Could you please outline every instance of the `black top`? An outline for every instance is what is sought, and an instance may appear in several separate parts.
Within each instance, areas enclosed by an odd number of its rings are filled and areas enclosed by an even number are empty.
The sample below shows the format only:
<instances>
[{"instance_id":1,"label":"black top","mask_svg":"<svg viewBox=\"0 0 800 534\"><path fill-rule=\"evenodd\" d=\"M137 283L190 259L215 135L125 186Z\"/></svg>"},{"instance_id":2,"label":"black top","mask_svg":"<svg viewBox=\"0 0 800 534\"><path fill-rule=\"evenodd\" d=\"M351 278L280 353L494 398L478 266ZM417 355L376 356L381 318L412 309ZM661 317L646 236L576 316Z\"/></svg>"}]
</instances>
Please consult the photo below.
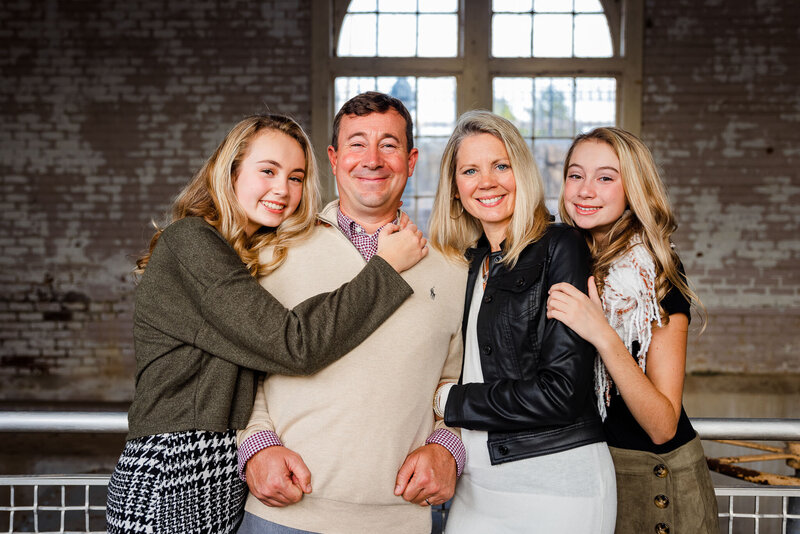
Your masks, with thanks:
<instances>
[{"instance_id":1,"label":"black top","mask_svg":"<svg viewBox=\"0 0 800 534\"><path fill-rule=\"evenodd\" d=\"M657 454L662 454L672 451L693 439L696 434L682 405L675 437L669 441L660 445L654 444L632 415L621 396L616 393L615 386L612 385L612 391L610 404L607 408L607 417L604 423L608 446L629 449L647 451ZM691 320L690 311L690 303L678 289L673 286L660 304L668 315L681 313L685 315ZM633 358L636 359L639 351L639 342L633 342ZM685 276L683 265L679 264L680 275Z\"/></svg>"}]
</instances>

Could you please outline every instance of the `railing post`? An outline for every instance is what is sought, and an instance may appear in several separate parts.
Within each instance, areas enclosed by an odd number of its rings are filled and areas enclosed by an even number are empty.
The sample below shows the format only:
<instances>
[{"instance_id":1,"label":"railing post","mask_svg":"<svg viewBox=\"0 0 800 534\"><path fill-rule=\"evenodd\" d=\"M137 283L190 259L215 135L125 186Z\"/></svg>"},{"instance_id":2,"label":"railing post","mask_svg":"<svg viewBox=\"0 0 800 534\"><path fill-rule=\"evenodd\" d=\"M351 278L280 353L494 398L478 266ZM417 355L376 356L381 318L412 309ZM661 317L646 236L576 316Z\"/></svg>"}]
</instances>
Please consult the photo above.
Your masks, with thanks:
<instances>
[{"instance_id":1,"label":"railing post","mask_svg":"<svg viewBox=\"0 0 800 534\"><path fill-rule=\"evenodd\" d=\"M788 515L800 515L800 498L791 496L787 498L787 511ZM800 519L787 518L787 534L800 534ZM800 455L800 442L787 442L787 450L791 453ZM794 468L796 477L800 477L800 462L794 459L790 459L786 461L788 466Z\"/></svg>"}]
</instances>

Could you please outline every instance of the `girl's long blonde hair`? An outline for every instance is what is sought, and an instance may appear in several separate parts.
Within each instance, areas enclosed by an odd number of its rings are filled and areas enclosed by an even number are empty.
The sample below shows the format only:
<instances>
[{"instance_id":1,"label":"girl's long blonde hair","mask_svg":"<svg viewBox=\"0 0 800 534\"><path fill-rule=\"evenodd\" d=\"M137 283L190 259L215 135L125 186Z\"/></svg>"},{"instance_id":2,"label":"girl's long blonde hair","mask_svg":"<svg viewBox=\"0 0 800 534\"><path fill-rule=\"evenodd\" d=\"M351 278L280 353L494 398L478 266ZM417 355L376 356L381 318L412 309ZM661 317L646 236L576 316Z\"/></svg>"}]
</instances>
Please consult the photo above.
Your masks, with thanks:
<instances>
[{"instance_id":1,"label":"girl's long blonde hair","mask_svg":"<svg viewBox=\"0 0 800 534\"><path fill-rule=\"evenodd\" d=\"M565 182L574 149L581 143L589 141L603 142L610 146L619 160L621 177L624 190L627 208L610 229L604 243L598 243L588 231L587 238L594 262L593 273L601 295L611 264L627 250L631 237L639 234L655 263L657 300L660 304L669 291L671 286L675 286L699 311L705 323L705 310L699 298L689 285L686 277L679 272L679 257L672 247L671 238L677 227L667 192L650 150L638 137L624 130L614 127L599 127L576 137L569 149L565 158L563 178ZM562 220L568 224L576 226L565 209L563 182L559 203L559 213ZM662 320L668 322L668 317L659 304Z\"/></svg>"},{"instance_id":2,"label":"girl's long blonde hair","mask_svg":"<svg viewBox=\"0 0 800 534\"><path fill-rule=\"evenodd\" d=\"M550 221L550 215L545 206L543 181L529 149L517 128L505 118L484 110L465 112L460 118L445 148L440 167L440 178L431 216L429 232L431 244L447 256L463 262L465 251L476 244L483 232L480 221L465 211L460 199L456 198L456 159L461 142L469 136L485 133L492 135L504 143L516 183L515 203L512 218L507 230L503 250L503 262L512 269L525 247L542 236Z\"/></svg>"},{"instance_id":3,"label":"girl's long blonde hair","mask_svg":"<svg viewBox=\"0 0 800 534\"><path fill-rule=\"evenodd\" d=\"M235 250L253 276L262 276L276 269L285 259L290 245L308 236L313 228L320 200L318 171L311 144L306 134L297 122L291 118L280 114L261 114L246 117L231 129L212 155L178 195L173 203L170 222L191 216L201 217L217 229ZM260 134L271 131L280 132L297 141L303 150L305 157L305 176L301 200L296 210L276 228L262 228L248 237L245 231L248 219L237 199L234 189L240 166L253 140ZM144 271L154 248L163 230L156 225L156 231L151 239L148 252L137 260L137 274ZM265 246L273 246L272 259L263 265L259 261L259 253Z\"/></svg>"}]
</instances>

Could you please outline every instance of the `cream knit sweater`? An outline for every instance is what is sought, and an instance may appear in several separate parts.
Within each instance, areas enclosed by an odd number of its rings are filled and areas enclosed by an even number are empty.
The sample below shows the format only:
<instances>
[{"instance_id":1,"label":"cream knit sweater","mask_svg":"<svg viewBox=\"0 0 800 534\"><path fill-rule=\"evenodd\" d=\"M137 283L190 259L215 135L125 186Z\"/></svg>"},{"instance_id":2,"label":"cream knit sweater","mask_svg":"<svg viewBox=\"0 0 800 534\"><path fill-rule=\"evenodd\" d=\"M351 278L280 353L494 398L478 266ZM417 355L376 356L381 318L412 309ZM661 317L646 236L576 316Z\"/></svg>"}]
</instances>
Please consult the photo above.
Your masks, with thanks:
<instances>
[{"instance_id":1,"label":"cream knit sweater","mask_svg":"<svg viewBox=\"0 0 800 534\"><path fill-rule=\"evenodd\" d=\"M431 519L429 508L411 504L393 494L397 472L408 454L423 444L432 431L444 423L433 424L432 398L440 380L458 380L462 358L461 325L467 267L453 264L432 248L426 258L402 275L415 292L377 331L343 358L310 377L269 376L258 390L253 413L247 428L239 433L239 443L259 430L274 430L288 448L301 455L312 473L313 492L294 505L283 508L266 507L250 494L245 510L272 522L298 529L324 533L430 533ZM288 308L317 293L329 291L352 279L366 265L362 256L337 227L337 202L332 202L319 217L326 225L318 226L311 238L291 248L286 262L277 271L262 279L260 283Z\"/></svg>"}]
</instances>

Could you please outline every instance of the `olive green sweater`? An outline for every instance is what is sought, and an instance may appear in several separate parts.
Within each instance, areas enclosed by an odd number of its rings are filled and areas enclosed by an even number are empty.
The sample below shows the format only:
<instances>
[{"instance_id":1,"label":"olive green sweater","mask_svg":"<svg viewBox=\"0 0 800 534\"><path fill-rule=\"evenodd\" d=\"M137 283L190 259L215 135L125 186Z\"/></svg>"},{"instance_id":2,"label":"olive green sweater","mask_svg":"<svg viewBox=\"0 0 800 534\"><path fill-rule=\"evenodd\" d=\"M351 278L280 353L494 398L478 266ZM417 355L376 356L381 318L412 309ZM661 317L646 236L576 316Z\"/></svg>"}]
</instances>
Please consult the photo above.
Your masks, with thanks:
<instances>
[{"instance_id":1,"label":"olive green sweater","mask_svg":"<svg viewBox=\"0 0 800 534\"><path fill-rule=\"evenodd\" d=\"M160 237L136 291L135 299L134 336L137 366L135 396L129 411L129 439L154 434L196 429L215 431L245 428L253 405L257 372L302 375L312 374L346 354L363 341L413 293L412 289L388 263L376 255L352 281L331 292L313 296L288 310L252 277L235 251L215 229L200 218L188 217L169 225ZM292 284L304 285L310 281L297 278Z\"/></svg>"}]
</instances>

